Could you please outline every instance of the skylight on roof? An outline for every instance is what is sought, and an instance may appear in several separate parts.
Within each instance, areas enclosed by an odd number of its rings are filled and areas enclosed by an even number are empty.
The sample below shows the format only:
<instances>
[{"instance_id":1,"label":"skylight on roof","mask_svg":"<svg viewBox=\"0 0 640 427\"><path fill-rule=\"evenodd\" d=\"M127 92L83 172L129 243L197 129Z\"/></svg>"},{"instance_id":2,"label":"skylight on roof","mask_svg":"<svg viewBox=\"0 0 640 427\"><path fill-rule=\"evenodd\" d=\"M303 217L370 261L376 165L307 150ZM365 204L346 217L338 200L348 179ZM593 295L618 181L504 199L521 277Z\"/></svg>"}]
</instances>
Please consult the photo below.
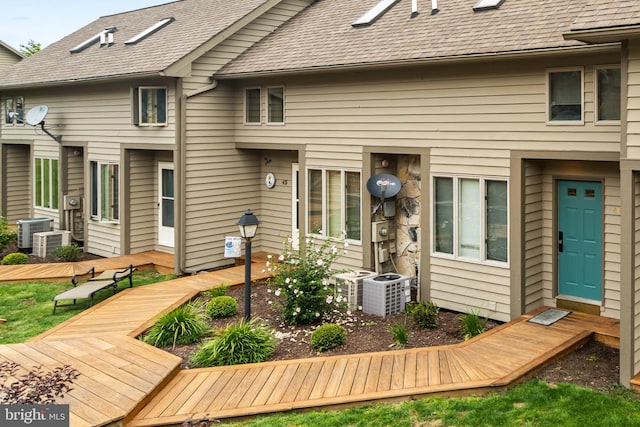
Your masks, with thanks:
<instances>
[{"instance_id":1,"label":"skylight on roof","mask_svg":"<svg viewBox=\"0 0 640 427\"><path fill-rule=\"evenodd\" d=\"M158 31L167 25L175 20L175 18L171 17L167 18L161 20L155 24L136 35L125 42L126 45L134 44L140 41Z\"/></svg>"},{"instance_id":2,"label":"skylight on roof","mask_svg":"<svg viewBox=\"0 0 640 427\"><path fill-rule=\"evenodd\" d=\"M473 7L474 12L475 11L479 11L499 8L505 0L479 0Z\"/></svg>"},{"instance_id":3,"label":"skylight on roof","mask_svg":"<svg viewBox=\"0 0 640 427\"><path fill-rule=\"evenodd\" d=\"M377 4L355 21L352 24L353 27L358 27L369 26L379 18L398 2L400 0L380 0Z\"/></svg>"},{"instance_id":4,"label":"skylight on roof","mask_svg":"<svg viewBox=\"0 0 640 427\"><path fill-rule=\"evenodd\" d=\"M101 40L101 44L113 44L113 34L116 30L116 27L109 27L87 40L79 44L70 50L71 53L76 53L80 52L95 43Z\"/></svg>"}]
</instances>

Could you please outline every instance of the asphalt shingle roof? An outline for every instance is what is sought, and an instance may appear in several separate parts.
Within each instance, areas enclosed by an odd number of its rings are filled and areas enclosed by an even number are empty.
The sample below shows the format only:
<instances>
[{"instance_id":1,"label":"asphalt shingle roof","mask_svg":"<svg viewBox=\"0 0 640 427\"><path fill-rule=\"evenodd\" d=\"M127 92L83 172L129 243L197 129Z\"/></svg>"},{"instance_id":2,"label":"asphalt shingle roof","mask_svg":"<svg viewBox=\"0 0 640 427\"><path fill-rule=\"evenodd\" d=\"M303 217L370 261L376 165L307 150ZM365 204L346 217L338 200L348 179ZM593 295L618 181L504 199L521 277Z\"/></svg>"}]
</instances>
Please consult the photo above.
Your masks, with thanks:
<instances>
[{"instance_id":1,"label":"asphalt shingle roof","mask_svg":"<svg viewBox=\"0 0 640 427\"><path fill-rule=\"evenodd\" d=\"M640 24L640 0L589 0L571 27L571 31L578 31L619 27L624 26L632 26Z\"/></svg>"},{"instance_id":2,"label":"asphalt shingle roof","mask_svg":"<svg viewBox=\"0 0 640 427\"><path fill-rule=\"evenodd\" d=\"M30 86L159 73L178 61L269 0L181 0L171 3L103 17L76 31L0 74L0 87ZM70 53L70 49L89 39L112 25L117 28L114 45L102 48L98 42L78 53ZM124 45L125 41L168 16L176 20L149 37L134 45Z\"/></svg>"},{"instance_id":3,"label":"asphalt shingle roof","mask_svg":"<svg viewBox=\"0 0 640 427\"><path fill-rule=\"evenodd\" d=\"M318 0L300 14L222 69L218 76L248 75L254 73L318 69L322 68L470 56L474 55L530 51L583 45L582 41L564 40L562 34L568 30L588 0L507 0L497 9L475 12L472 7L478 0L443 0L439 2L439 13L431 16L431 1L419 0L419 16L411 18L411 1L402 0L369 27L353 28L351 23L376 4L379 0Z\"/></svg>"}]
</instances>

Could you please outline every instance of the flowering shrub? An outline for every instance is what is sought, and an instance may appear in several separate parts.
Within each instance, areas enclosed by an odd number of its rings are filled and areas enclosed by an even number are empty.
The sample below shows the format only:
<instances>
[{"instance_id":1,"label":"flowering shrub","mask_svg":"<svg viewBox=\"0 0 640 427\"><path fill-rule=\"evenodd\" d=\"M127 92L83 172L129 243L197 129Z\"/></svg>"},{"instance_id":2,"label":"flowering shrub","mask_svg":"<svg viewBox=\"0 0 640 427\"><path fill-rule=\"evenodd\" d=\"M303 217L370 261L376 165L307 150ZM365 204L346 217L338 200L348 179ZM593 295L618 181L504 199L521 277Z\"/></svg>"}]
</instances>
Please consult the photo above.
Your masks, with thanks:
<instances>
[{"instance_id":1,"label":"flowering shrub","mask_svg":"<svg viewBox=\"0 0 640 427\"><path fill-rule=\"evenodd\" d=\"M270 258L268 262L268 268L274 273L269 283L276 297L281 297L285 301L282 305L283 317L286 322L292 324L308 324L318 322L337 304L342 302L342 296L334 297L334 290L329 287L329 280L336 272L330 269L332 264L340 255L346 254L347 243L334 239L323 240L321 244L309 238L300 242L298 249L293 249L293 241L290 237L285 243L283 251L276 263Z\"/></svg>"}]
</instances>

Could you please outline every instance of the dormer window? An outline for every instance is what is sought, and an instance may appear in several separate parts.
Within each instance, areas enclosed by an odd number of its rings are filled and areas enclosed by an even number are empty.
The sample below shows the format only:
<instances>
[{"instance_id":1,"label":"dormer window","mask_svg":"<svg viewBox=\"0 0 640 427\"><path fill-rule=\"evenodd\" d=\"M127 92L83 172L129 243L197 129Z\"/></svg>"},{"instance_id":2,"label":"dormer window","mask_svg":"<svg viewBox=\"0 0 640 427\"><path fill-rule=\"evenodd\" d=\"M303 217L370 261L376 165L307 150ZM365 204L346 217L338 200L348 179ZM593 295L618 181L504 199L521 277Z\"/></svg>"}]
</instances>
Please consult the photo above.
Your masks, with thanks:
<instances>
[{"instance_id":1,"label":"dormer window","mask_svg":"<svg viewBox=\"0 0 640 427\"><path fill-rule=\"evenodd\" d=\"M134 90L134 124L141 126L163 126L167 125L167 91L166 87L139 87Z\"/></svg>"}]
</instances>

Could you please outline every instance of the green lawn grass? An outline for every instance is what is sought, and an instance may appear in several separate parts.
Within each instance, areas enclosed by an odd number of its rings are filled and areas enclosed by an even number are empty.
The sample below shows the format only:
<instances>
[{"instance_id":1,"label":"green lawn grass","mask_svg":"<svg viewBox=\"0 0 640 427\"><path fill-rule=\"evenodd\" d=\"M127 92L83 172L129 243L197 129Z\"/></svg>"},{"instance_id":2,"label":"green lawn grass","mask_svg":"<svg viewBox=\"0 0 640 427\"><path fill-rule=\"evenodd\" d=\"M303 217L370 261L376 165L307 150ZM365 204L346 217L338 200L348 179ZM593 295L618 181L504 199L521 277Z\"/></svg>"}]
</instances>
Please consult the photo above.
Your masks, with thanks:
<instances>
[{"instance_id":1,"label":"green lawn grass","mask_svg":"<svg viewBox=\"0 0 640 427\"><path fill-rule=\"evenodd\" d=\"M241 423L221 423L226 426L285 427L289 426L340 427L396 427L431 426L482 427L541 426L585 427L640 426L640 401L635 393L621 389L606 393L565 383L553 385L537 380L532 380L506 392L493 394L485 397L450 398L426 398L399 404L377 404L337 411L322 411L265 416Z\"/></svg>"},{"instance_id":2,"label":"green lawn grass","mask_svg":"<svg viewBox=\"0 0 640 427\"><path fill-rule=\"evenodd\" d=\"M66 283L48 283L42 282L7 284L0 284L0 318L5 319L6 323L0 325L0 344L6 344L24 342L44 332L81 312L87 308L88 300L80 301L81 305L70 307L59 307L54 316L52 312L53 306L52 297L61 292L72 287L70 281ZM133 287L141 286L175 278L175 275L163 275L151 270L143 272L135 272L133 276ZM94 296L94 305L113 295L111 290L101 290Z\"/></svg>"}]
</instances>

